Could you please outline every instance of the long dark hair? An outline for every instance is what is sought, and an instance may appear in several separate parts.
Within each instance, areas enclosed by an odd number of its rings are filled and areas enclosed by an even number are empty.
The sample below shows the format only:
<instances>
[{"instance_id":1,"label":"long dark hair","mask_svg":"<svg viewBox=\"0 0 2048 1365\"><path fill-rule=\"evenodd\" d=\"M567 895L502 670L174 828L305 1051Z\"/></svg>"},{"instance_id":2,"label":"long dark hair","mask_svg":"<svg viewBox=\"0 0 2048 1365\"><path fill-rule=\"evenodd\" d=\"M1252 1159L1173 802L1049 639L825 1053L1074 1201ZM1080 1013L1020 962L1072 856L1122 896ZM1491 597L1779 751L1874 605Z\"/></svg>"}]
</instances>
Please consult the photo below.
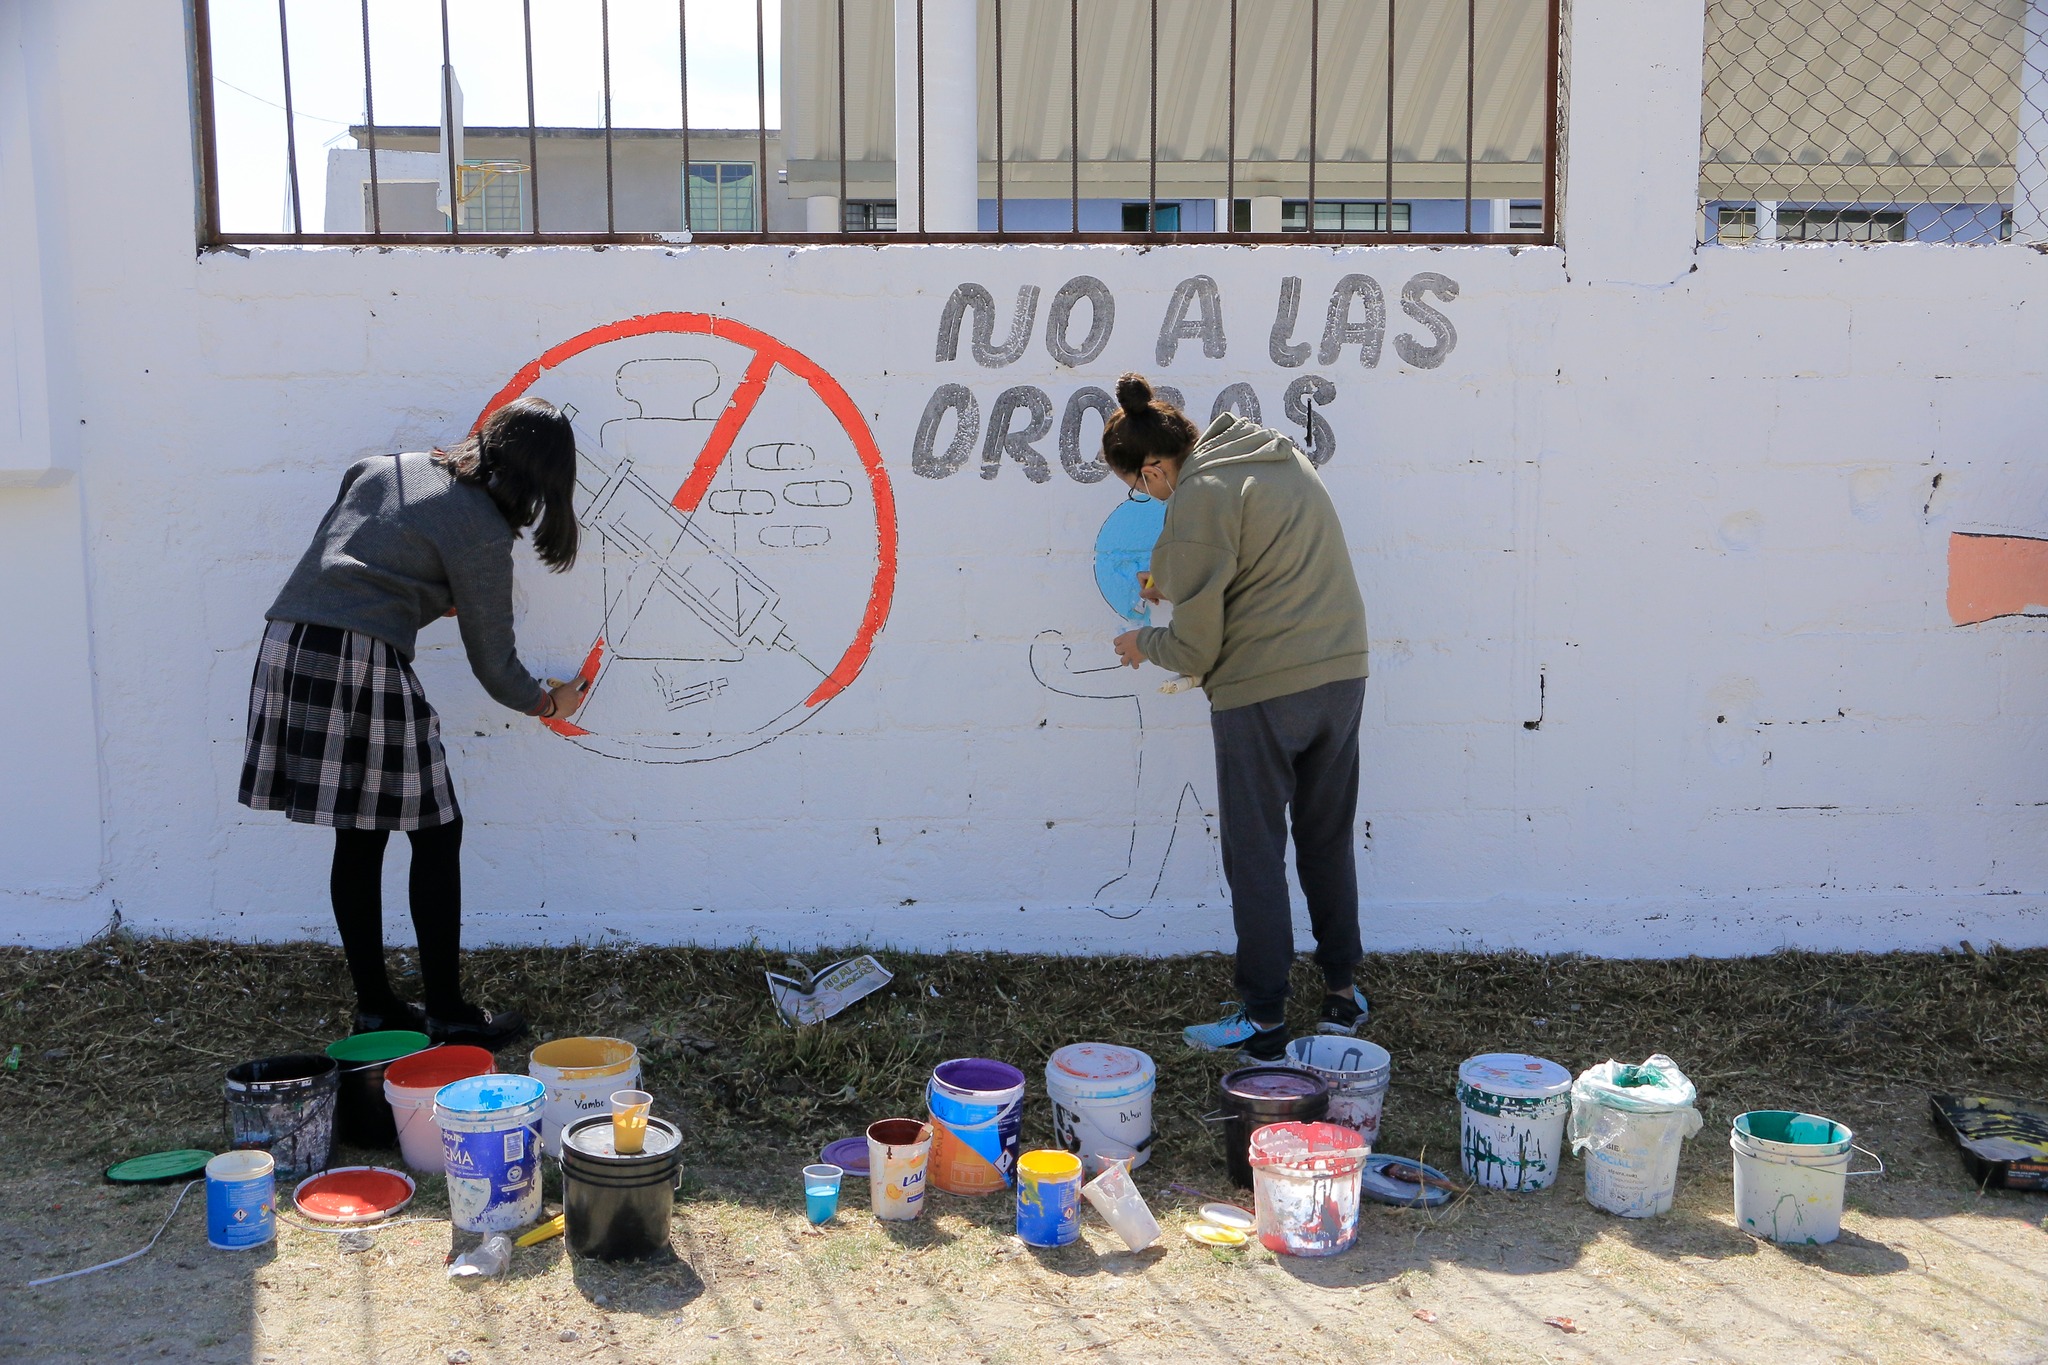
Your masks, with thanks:
<instances>
[{"instance_id":1,"label":"long dark hair","mask_svg":"<svg viewBox=\"0 0 2048 1365\"><path fill-rule=\"evenodd\" d=\"M460 481L484 487L517 535L524 528L533 527L535 553L550 570L561 573L572 566L577 555L579 529L574 510L577 456L571 420L552 404L537 397L521 397L497 409L463 442L434 454Z\"/></svg>"},{"instance_id":2,"label":"long dark hair","mask_svg":"<svg viewBox=\"0 0 2048 1365\"><path fill-rule=\"evenodd\" d=\"M1181 460L1192 450L1200 435L1192 421L1175 406L1156 397L1148 380L1136 373L1124 373L1117 382L1115 394L1120 409L1107 417L1102 434L1102 451L1111 467L1123 474L1136 475L1150 458Z\"/></svg>"}]
</instances>

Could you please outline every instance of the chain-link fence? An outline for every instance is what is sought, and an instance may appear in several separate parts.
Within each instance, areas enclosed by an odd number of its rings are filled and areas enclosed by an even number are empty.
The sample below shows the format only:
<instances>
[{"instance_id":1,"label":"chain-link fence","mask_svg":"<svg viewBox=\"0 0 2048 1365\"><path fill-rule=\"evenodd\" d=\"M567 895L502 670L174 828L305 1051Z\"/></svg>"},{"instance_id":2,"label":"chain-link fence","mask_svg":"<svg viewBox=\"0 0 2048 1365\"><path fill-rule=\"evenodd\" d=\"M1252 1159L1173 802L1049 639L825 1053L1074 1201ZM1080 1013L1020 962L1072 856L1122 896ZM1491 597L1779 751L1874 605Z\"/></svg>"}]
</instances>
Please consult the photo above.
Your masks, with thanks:
<instances>
[{"instance_id":1,"label":"chain-link fence","mask_svg":"<svg viewBox=\"0 0 2048 1365\"><path fill-rule=\"evenodd\" d=\"M1700 194L1702 242L1925 242L1965 244L2048 240L2048 73L2048 21L2030 0L1709 0L1707 11Z\"/></svg>"}]
</instances>

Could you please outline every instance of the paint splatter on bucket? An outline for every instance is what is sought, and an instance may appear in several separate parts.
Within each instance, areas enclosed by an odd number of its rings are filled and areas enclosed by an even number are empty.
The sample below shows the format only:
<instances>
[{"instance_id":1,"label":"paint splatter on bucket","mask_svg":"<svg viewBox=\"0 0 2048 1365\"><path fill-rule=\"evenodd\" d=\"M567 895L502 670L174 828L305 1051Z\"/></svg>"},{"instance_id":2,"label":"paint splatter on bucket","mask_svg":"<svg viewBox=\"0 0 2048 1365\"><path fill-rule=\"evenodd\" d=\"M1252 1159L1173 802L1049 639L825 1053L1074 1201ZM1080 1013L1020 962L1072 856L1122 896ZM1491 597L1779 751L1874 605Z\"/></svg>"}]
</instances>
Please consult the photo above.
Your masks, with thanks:
<instances>
[{"instance_id":1,"label":"paint splatter on bucket","mask_svg":"<svg viewBox=\"0 0 2048 1365\"><path fill-rule=\"evenodd\" d=\"M1570 1109L1571 1072L1555 1062L1523 1054L1476 1055L1459 1067L1457 1092L1461 1108L1460 1155L1464 1171L1483 1187L1512 1191L1534 1191L1550 1187L1558 1179L1564 1147L1565 1125Z\"/></svg>"},{"instance_id":2,"label":"paint splatter on bucket","mask_svg":"<svg viewBox=\"0 0 2048 1365\"><path fill-rule=\"evenodd\" d=\"M1066 1246L1079 1238L1079 1207L1084 1179L1083 1165L1079 1157L1064 1151L1044 1149L1024 1154L1018 1161L1015 1229L1019 1238L1029 1246L1048 1248Z\"/></svg>"},{"instance_id":3,"label":"paint splatter on bucket","mask_svg":"<svg viewBox=\"0 0 2048 1365\"><path fill-rule=\"evenodd\" d=\"M533 1077L492 1074L456 1081L436 1093L434 1118L441 1130L451 1220L460 1230L483 1233L513 1231L535 1221L541 1210L540 1128L545 1086Z\"/></svg>"},{"instance_id":4,"label":"paint splatter on bucket","mask_svg":"<svg viewBox=\"0 0 2048 1365\"><path fill-rule=\"evenodd\" d=\"M1377 1144L1384 1102L1390 1082L1391 1058L1387 1050L1369 1041L1330 1035L1317 1035L1292 1040L1286 1050L1291 1062L1324 1079L1332 1088L1327 1120L1354 1129L1370 1144Z\"/></svg>"},{"instance_id":5,"label":"paint splatter on bucket","mask_svg":"<svg viewBox=\"0 0 2048 1365\"><path fill-rule=\"evenodd\" d=\"M1883 1163L1868 1171L1849 1171L1854 1152L1877 1158L1853 1143L1853 1131L1821 1116L1785 1111L1757 1111L1738 1115L1731 1125L1736 1220L1743 1231L1783 1244L1826 1244L1839 1237L1847 1177L1883 1174Z\"/></svg>"},{"instance_id":6,"label":"paint splatter on bucket","mask_svg":"<svg viewBox=\"0 0 2048 1365\"><path fill-rule=\"evenodd\" d=\"M304 1177L326 1168L330 1157L338 1083L338 1064L330 1057L296 1054L258 1059L236 1066L227 1073L224 1090L229 1134L233 1148L265 1150L275 1158L277 1175L289 1179Z\"/></svg>"},{"instance_id":7,"label":"paint splatter on bucket","mask_svg":"<svg viewBox=\"0 0 2048 1365\"><path fill-rule=\"evenodd\" d=\"M941 1062L933 1071L926 1092L934 1139L929 1160L930 1184L946 1193L972 1197L1005 1190L1011 1181L1019 1148L1025 1081L1023 1073L1012 1065L991 1059L965 1058Z\"/></svg>"},{"instance_id":8,"label":"paint splatter on bucket","mask_svg":"<svg viewBox=\"0 0 2048 1365\"><path fill-rule=\"evenodd\" d=\"M1251 1136L1248 1158L1254 1174L1255 1216L1260 1244L1279 1254L1310 1257L1337 1255L1350 1247L1357 1232L1361 1174L1369 1149L1360 1133L1335 1123L1287 1123L1262 1126Z\"/></svg>"}]
</instances>

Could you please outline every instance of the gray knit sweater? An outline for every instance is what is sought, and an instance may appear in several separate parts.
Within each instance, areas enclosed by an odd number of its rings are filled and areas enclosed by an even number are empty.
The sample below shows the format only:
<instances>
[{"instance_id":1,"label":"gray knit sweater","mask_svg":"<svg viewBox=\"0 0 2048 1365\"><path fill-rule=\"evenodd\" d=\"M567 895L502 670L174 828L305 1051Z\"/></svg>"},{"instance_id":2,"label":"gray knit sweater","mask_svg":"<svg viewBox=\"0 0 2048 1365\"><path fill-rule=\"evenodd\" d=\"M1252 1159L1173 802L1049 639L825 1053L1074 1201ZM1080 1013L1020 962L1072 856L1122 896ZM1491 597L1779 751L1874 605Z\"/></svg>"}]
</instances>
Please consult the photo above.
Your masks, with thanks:
<instances>
[{"instance_id":1,"label":"gray knit sweater","mask_svg":"<svg viewBox=\"0 0 2048 1365\"><path fill-rule=\"evenodd\" d=\"M484 488L461 482L427 453L370 456L345 473L338 497L265 618L350 629L389 643L408 662L414 657L417 631L454 608L471 668L490 696L509 708L527 713L542 706L546 692L517 656L512 611L512 528Z\"/></svg>"}]
</instances>

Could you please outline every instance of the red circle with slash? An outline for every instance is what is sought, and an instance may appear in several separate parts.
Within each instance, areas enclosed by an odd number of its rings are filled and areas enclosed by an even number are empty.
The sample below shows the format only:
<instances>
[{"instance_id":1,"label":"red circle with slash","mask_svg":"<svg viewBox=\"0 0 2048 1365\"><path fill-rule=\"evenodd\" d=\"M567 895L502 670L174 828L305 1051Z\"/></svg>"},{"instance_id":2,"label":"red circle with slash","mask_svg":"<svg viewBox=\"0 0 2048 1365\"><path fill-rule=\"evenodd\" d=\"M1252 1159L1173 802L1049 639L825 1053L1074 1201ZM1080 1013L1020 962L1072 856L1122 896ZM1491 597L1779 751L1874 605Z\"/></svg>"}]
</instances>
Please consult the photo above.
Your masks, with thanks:
<instances>
[{"instance_id":1,"label":"red circle with slash","mask_svg":"<svg viewBox=\"0 0 2048 1365\"><path fill-rule=\"evenodd\" d=\"M499 407L521 396L547 371L594 348L623 339L664 333L709 335L751 349L754 354L692 468L671 501L682 513L692 513L703 499L775 370L779 368L805 382L846 431L866 475L876 515L877 566L860 623L840 659L801 704L807 711L823 704L850 685L867 661L891 607L897 571L897 527L893 491L877 445L859 409L840 384L812 360L776 338L732 319L702 313L662 312L633 317L595 327L553 347L518 371L487 403L472 428L473 432ZM594 683L605 656L606 642L600 633L576 675L587 684ZM568 719L542 721L558 734L573 738L591 733Z\"/></svg>"}]
</instances>

